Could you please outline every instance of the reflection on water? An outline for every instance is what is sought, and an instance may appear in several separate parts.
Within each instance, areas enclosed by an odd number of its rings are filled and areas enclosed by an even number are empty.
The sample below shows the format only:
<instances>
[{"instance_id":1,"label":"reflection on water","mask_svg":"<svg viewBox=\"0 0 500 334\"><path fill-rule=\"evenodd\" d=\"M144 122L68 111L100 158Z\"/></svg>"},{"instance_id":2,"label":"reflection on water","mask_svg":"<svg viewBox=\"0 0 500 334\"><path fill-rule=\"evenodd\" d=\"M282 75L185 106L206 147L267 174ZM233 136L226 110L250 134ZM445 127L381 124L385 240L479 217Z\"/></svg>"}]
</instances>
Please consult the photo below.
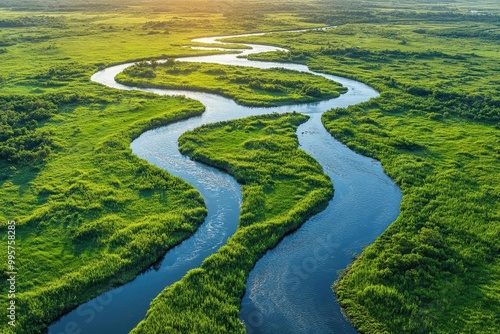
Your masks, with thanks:
<instances>
[{"instance_id":1,"label":"reflection on water","mask_svg":"<svg viewBox=\"0 0 500 334\"><path fill-rule=\"evenodd\" d=\"M257 263L247 282L247 291L242 304L241 319L246 324L248 333L350 333L355 331L342 316L330 287L339 269L346 267L354 253L358 253L364 245L371 243L397 216L401 194L393 183L383 172L378 162L355 154L330 136L321 124L321 113L333 107L344 107L366 101L378 94L371 88L356 81L330 75L314 73L339 82L348 88L348 92L335 99L321 102L269 108L253 108L240 106L230 99L207 93L160 89L140 89L146 91L164 95L181 95L201 101L207 107L204 114L144 133L131 144L133 152L142 158L182 178L197 188L204 197L208 210L207 219L193 236L168 252L161 262L126 285L108 292L82 305L49 327L49 333L71 333L77 330L81 333L127 333L144 317L152 299L167 286L181 279L189 269L198 267L204 259L223 245L236 229L241 201L240 187L232 177L218 170L190 160L179 153L176 143L180 135L203 124L274 112L287 112L293 110L311 115L310 120L298 128L300 147L317 159L334 182L335 196L326 210L308 220L301 229L285 238L276 248L270 251ZM305 65L249 61L233 54L182 58L183 61L204 62L265 68L280 67L311 73ZM93 75L92 80L110 87L127 90L136 89L116 83L114 77L133 62L108 68ZM244 50L243 54L273 51L280 48L250 44L254 49ZM215 43L215 37L195 40L206 43Z\"/></svg>"}]
</instances>

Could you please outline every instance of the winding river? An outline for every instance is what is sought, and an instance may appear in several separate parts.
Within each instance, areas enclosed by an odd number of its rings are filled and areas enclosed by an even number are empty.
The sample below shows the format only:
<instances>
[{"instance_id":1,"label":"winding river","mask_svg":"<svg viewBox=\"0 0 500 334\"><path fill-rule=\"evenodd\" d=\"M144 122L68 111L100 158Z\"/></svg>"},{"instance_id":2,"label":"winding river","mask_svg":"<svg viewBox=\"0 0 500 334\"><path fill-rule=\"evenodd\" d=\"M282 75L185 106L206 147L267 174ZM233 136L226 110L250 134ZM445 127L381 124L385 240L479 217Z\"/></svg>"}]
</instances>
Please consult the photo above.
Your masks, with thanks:
<instances>
[{"instance_id":1,"label":"winding river","mask_svg":"<svg viewBox=\"0 0 500 334\"><path fill-rule=\"evenodd\" d=\"M151 301L167 286L181 279L188 270L198 267L206 257L218 250L235 231L238 223L241 200L240 186L233 178L221 171L190 160L178 152L177 141L180 135L203 124L275 112L296 111L310 115L310 119L299 127L297 132L301 148L316 159L331 178L335 187L334 197L324 211L311 218L297 231L283 239L280 244L260 259L247 280L247 290L242 303L240 317L247 327L247 333L356 333L355 329L344 319L330 286L337 277L337 272L352 262L352 257L373 241L398 216L401 193L391 179L385 175L379 163L372 159L358 155L331 137L321 124L321 114L332 107L344 107L366 101L379 94L373 89L362 83L340 77L312 72L305 65L250 61L232 54L181 58L182 61L203 62L264 68L280 67L316 74L338 82L348 88L348 92L337 98L321 102L269 108L254 108L237 105L233 100L212 94L188 91L161 89L139 89L163 95L181 95L201 101L206 107L206 111L200 115L144 133L131 143L133 153L185 180L197 188L204 197L208 210L207 218L194 235L166 253L163 259L129 283L107 292L80 306L60 319L49 327L49 333L114 334L128 333L143 319ZM116 83L113 78L133 62L107 68L94 74L91 79L95 82L117 89L130 90L138 89ZM253 48L242 51L241 55L279 50L283 49L271 46L245 44ZM193 41L216 44L218 39L235 36L197 38Z\"/></svg>"}]
</instances>

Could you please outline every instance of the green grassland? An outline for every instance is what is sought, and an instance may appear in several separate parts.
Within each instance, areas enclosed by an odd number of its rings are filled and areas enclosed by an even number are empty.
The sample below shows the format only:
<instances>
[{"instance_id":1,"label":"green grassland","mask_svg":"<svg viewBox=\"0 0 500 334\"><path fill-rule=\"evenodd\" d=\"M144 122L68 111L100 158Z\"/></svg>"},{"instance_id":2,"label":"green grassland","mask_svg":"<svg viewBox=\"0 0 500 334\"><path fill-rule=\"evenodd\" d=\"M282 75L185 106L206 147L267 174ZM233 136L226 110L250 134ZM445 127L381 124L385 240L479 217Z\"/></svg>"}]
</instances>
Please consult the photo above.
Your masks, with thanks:
<instances>
[{"instance_id":1,"label":"green grassland","mask_svg":"<svg viewBox=\"0 0 500 334\"><path fill-rule=\"evenodd\" d=\"M2 226L9 220L16 220L16 270L20 273L16 288L16 302L19 310L16 331L27 333L38 332L59 316L99 293L133 278L148 265L156 261L166 250L192 234L206 216L203 200L196 190L183 181L139 159L131 153L129 146L131 140L145 130L183 118L200 114L204 109L202 104L180 98L159 98L146 95L123 96L108 92L108 99L104 102L88 96L89 104L81 98L73 102L59 105L57 113L44 123L40 130L33 130L45 140L43 149L39 150L37 144L18 136L18 142L6 141L18 154L11 159L8 151L1 159L9 161L6 165L2 164L2 179L0 183L2 198ZM3 292L8 290L6 259L2 255L2 278L0 286ZM1 294L2 305L6 305L6 294ZM2 331L7 331L7 325L4 321ZM2 146L2 156L8 147Z\"/></svg>"},{"instance_id":2,"label":"green grassland","mask_svg":"<svg viewBox=\"0 0 500 334\"><path fill-rule=\"evenodd\" d=\"M90 76L100 68L125 61L214 53L184 48L192 37L246 31L219 14L178 14L156 12L142 8L127 8L120 11L96 12L73 11L53 12L0 11L0 59L2 66L0 77L0 184L2 240L6 240L8 220L16 220L16 269L20 273L16 282L17 326L13 329L5 322L1 323L0 332L32 333L41 331L64 313L113 286L126 282L160 258L165 251L193 233L206 214L202 198L196 190L184 182L132 155L129 145L132 140L146 130L202 113L204 109L201 103L179 97L162 97L136 92L118 92L90 82ZM294 28L318 25L301 22L291 17L278 15L272 18L264 16L257 27L271 30L278 29L280 24ZM1 291L7 291L7 256L4 252L0 257L2 272ZM1 293L0 304L6 309L7 294Z\"/></svg>"},{"instance_id":3,"label":"green grassland","mask_svg":"<svg viewBox=\"0 0 500 334\"><path fill-rule=\"evenodd\" d=\"M193 55L220 53L219 51L191 50L184 46L200 44L189 42L193 37L221 35L248 32L244 23L249 21L253 22L254 30L268 30L291 29L320 26L320 24L302 22L297 18L280 14L263 16L258 20L243 19L235 21L221 14L197 13L185 14L158 12L142 6L117 12L110 11L100 12L23 12L0 10L0 59L2 63L2 73L0 73L0 87L3 94L35 94L57 92L64 90L88 89L89 78L96 70L110 65L124 62Z\"/></svg>"},{"instance_id":4,"label":"green grassland","mask_svg":"<svg viewBox=\"0 0 500 334\"><path fill-rule=\"evenodd\" d=\"M400 218L372 245L367 247L334 288L355 327L366 333L499 333L500 268L499 255L500 170L498 4L494 1L454 1L438 5L431 1L286 1L263 4L257 1L101 1L97 4L77 1L0 0L0 6L14 7L14 11L0 10L0 170L1 226L14 218L17 222L17 251L19 322L15 331L29 333L40 331L61 314L114 285L125 282L160 257L163 252L192 233L206 215L201 197L192 187L130 154L129 143L144 130L203 112L202 104L182 98L160 97L134 92L118 92L90 83L89 78L97 69L117 63L213 53L185 48L193 37L335 25L341 27L325 31L244 38L289 48L292 52L261 55L252 58L306 63L314 70L356 78L380 90L380 97L357 107L329 111L323 118L324 125L337 138L359 152L377 158L404 192ZM159 296L136 332L164 331L243 332L238 316L246 276L260 256L322 205L331 195L331 183L312 160L296 148L295 127L306 119L302 115L260 117L205 127L183 137L183 150L194 158L227 170L245 185L242 215L238 231L221 250ZM284 196L292 181L313 198L308 202ZM0 256L2 269L5 273L6 253ZM0 294L0 306L6 306L6 294ZM281 171L284 158L291 171ZM8 324L2 323L1 332L9 332ZM0 288L6 292L8 284L3 279ZM5 241L6 229L1 229L0 236ZM287 156L287 149L300 157Z\"/></svg>"},{"instance_id":5,"label":"green grassland","mask_svg":"<svg viewBox=\"0 0 500 334\"><path fill-rule=\"evenodd\" d=\"M168 88L175 89L190 89L210 92L229 97L235 100L239 104L251 106L273 106L296 103L312 102L337 97L346 91L341 85L328 79L307 73L302 73L281 68L269 69L259 69L236 66L168 61L164 63L155 63L142 62L128 68L116 77L117 82L131 86Z\"/></svg>"},{"instance_id":6,"label":"green grassland","mask_svg":"<svg viewBox=\"0 0 500 334\"><path fill-rule=\"evenodd\" d=\"M256 59L302 62L314 70L351 77L368 83L381 92L381 96L359 106L333 110L324 114L323 122L332 135L357 151L380 160L385 170L401 187L403 194L400 217L372 245L368 246L335 285L335 291L353 324L364 333L492 333L500 330L498 319L500 312L500 243L500 118L499 79L498 22L475 22L486 18L457 15L457 20L440 22L438 15L432 20L403 19L395 14L392 23L371 23L349 24L323 32L254 37L251 42L262 42L293 48L290 54L279 53L251 56ZM385 12L380 21L389 20Z\"/></svg>"},{"instance_id":7,"label":"green grassland","mask_svg":"<svg viewBox=\"0 0 500 334\"><path fill-rule=\"evenodd\" d=\"M222 169L233 175L242 186L243 199L238 229L223 247L205 260L200 268L192 270L181 280L165 290L153 301L146 317L133 332L138 333L238 333L245 331L238 317L241 300L244 294L247 275L261 256L280 241L283 236L299 227L307 218L323 209L333 194L332 183L319 164L303 151L297 148L298 142L295 132L298 125L307 120L307 116L295 113L285 115L273 114L207 125L186 133L179 140L180 150L191 158Z\"/></svg>"}]
</instances>

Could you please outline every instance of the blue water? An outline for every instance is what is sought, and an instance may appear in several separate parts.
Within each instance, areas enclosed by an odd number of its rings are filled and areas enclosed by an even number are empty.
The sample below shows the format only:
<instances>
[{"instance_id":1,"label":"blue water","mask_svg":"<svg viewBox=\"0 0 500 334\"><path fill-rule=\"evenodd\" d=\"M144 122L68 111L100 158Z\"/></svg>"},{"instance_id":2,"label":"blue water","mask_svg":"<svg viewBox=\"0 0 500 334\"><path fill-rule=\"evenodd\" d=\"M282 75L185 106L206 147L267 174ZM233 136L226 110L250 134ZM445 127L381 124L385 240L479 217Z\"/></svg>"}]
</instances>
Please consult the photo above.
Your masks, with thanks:
<instances>
[{"instance_id":1,"label":"blue water","mask_svg":"<svg viewBox=\"0 0 500 334\"><path fill-rule=\"evenodd\" d=\"M145 315L151 301L166 287L182 278L188 270L198 267L205 258L219 249L236 230L241 202L241 189L232 177L218 170L190 160L178 152L177 140L182 133L208 123L274 112L297 111L311 115L310 120L299 127L297 132L301 148L316 159L333 180L335 191L334 197L325 210L307 221L299 230L288 236L276 247L259 260L247 281L247 291L242 302L241 319L246 325L248 333L356 333L342 315L330 286L337 277L337 271L352 263L352 256L374 240L398 216L401 192L385 174L377 161L358 155L331 137L321 124L321 113L333 107L344 107L366 101L379 94L372 88L359 82L335 76L314 73L342 83L349 91L341 97L322 102L270 108L252 108L237 105L234 101L214 94L162 89L140 89L164 95L183 95L201 101L206 107L205 114L157 129L145 132L131 144L132 151L140 157L182 178L197 188L204 198L208 209L207 219L193 236L169 251L161 261L129 283L108 292L80 306L49 327L49 333L93 333L129 333ZM249 61L231 54L184 58L181 60L257 67L261 68L282 67L312 73L304 65ZM119 89L135 89L114 82L114 76L133 63L110 67L92 76L93 81ZM248 44L254 48L242 52L247 54L277 50L277 47ZM200 42L215 43L216 38L200 38Z\"/></svg>"}]
</instances>

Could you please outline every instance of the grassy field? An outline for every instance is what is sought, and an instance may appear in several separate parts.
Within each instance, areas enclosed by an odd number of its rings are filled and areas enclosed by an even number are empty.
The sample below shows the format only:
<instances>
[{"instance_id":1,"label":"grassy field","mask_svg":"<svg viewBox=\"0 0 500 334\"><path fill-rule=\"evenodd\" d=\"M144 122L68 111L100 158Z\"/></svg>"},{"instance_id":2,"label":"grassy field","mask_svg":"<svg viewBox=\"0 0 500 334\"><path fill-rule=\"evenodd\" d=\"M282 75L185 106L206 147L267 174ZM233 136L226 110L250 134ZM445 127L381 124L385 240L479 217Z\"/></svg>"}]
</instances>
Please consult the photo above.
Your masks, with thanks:
<instances>
[{"instance_id":1,"label":"grassy field","mask_svg":"<svg viewBox=\"0 0 500 334\"><path fill-rule=\"evenodd\" d=\"M16 302L18 309L16 332L31 333L42 329L60 315L100 292L131 279L147 266L157 260L166 250L192 234L206 215L203 199L190 185L133 156L128 144L144 130L203 112L202 104L180 98L161 98L144 95L125 96L108 92L108 101L100 101L92 97L57 106L58 110L35 134L41 133L46 142L42 150L30 149L31 140L19 136L17 142L7 141L7 147L2 146L2 159L9 161L2 168L0 187L2 195L2 223L12 220L16 220L16 270L19 274L16 284ZM8 291L6 260L3 255L1 290ZM12 157L6 149L13 147L17 154ZM2 294L2 305L7 305L7 294ZM2 331L7 331L4 321Z\"/></svg>"},{"instance_id":2,"label":"grassy field","mask_svg":"<svg viewBox=\"0 0 500 334\"><path fill-rule=\"evenodd\" d=\"M145 6L111 11L33 12L0 10L0 58L2 62L2 71L0 78L2 94L35 94L88 89L90 77L97 69L123 62L213 53L218 51L190 50L184 46L200 44L189 42L194 37L223 35L231 33L242 33L251 30L277 30L319 26L322 24L301 22L298 18L279 14L263 16L258 20L248 19L233 20L222 14L161 12ZM251 29L245 28L244 23L252 20L255 27Z\"/></svg>"},{"instance_id":3,"label":"grassy field","mask_svg":"<svg viewBox=\"0 0 500 334\"><path fill-rule=\"evenodd\" d=\"M400 216L374 244L367 247L335 285L335 291L352 322L362 333L492 333L500 330L498 319L500 312L500 263L498 255L500 248L500 120L499 79L498 22L484 22L485 18L466 15L446 20L437 15L432 19L415 21L414 17L404 19L394 14L393 24L379 23L348 24L334 30L288 35L277 35L252 38L253 42L271 43L284 47L292 47L294 52L252 56L257 59L303 62L315 70L356 78L377 88L381 93L380 97L359 106L328 111L322 118L326 128L338 139L357 151L380 160L385 170L403 190L403 198Z\"/></svg>"},{"instance_id":4,"label":"grassy field","mask_svg":"<svg viewBox=\"0 0 500 334\"><path fill-rule=\"evenodd\" d=\"M311 69L356 78L379 89L380 97L360 106L326 112L322 122L335 137L361 153L377 158L404 192L400 218L372 245L367 247L334 288L354 325L364 333L492 333L500 331L500 269L499 256L500 219L499 32L499 3L489 0L473 1L458 0L439 5L431 1L285 1L266 3L251 1L101 1L97 4L74 1L0 0L0 4L16 10L0 10L0 107L0 155L1 239L7 240L7 221L16 220L16 268L19 273L16 294L18 313L16 332L29 333L40 331L66 311L114 285L125 282L160 257L170 247L193 233L206 214L202 199L192 187L130 154L129 142L145 130L203 112L203 106L195 101L130 92L116 92L91 83L88 78L99 68L118 63L208 53L185 48L193 37L341 24L337 29L296 34L280 34L245 39L289 48L292 52L261 55L252 58L306 63ZM255 118L205 127L182 137L183 150L194 158L227 170L245 184L240 229L220 251L158 297L136 332L175 331L242 332L238 316L246 275L266 249L275 245L283 235L296 227L331 196L330 183L312 160L296 148L295 127L306 119L302 115L292 115ZM286 201L282 195L298 184L312 199L308 204L295 197ZM7 291L7 253L1 254L2 291ZM7 308L7 293L0 294L0 307ZM0 332L13 331L5 321L0 324ZM280 170L286 160L292 172ZM219 88L231 90L229 81Z\"/></svg>"},{"instance_id":5,"label":"grassy field","mask_svg":"<svg viewBox=\"0 0 500 334\"><path fill-rule=\"evenodd\" d=\"M53 11L37 12L0 10L0 59L2 66L0 77L0 153L1 239L7 240L7 221L16 220L16 269L19 274L16 283L17 322L14 328L5 321L0 324L0 332L31 333L41 331L62 314L111 287L128 281L159 258L168 249L193 233L206 214L202 198L191 186L132 155L129 146L130 142L145 130L202 113L204 109L200 103L182 98L161 97L135 92L118 92L89 82L90 76L100 68L125 61L202 54L208 52L184 48L192 37L246 30L220 15L207 13L183 15L153 11L145 7L129 8L117 11L105 10L93 11L52 9ZM318 25L303 23L287 15L262 18L258 28L274 30L284 25L293 28ZM2 272L1 291L8 291L7 253L0 256ZM1 293L0 304L5 310L8 302L7 293Z\"/></svg>"},{"instance_id":6,"label":"grassy field","mask_svg":"<svg viewBox=\"0 0 500 334\"><path fill-rule=\"evenodd\" d=\"M154 300L146 317L132 333L228 333L245 332L238 317L241 300L244 294L247 275L261 256L280 241L283 236L299 227L308 217L322 210L334 193L329 177L323 174L321 165L299 148L295 132L298 125L307 120L307 116L292 113L283 115L273 114L202 126L181 136L179 143L181 151L194 159L222 169L233 175L242 186L243 199L238 229L223 247L205 260L200 268L190 271L182 280L167 288Z\"/></svg>"},{"instance_id":7,"label":"grassy field","mask_svg":"<svg viewBox=\"0 0 500 334\"><path fill-rule=\"evenodd\" d=\"M250 106L274 106L295 103L312 102L337 97L346 91L340 84L315 75L277 68L273 69L254 69L238 66L228 66L213 64L178 62L171 61L164 63L154 63L142 62L128 68L116 77L117 82L131 86L183 89L187 88L214 93L232 98L239 104Z\"/></svg>"}]
</instances>

